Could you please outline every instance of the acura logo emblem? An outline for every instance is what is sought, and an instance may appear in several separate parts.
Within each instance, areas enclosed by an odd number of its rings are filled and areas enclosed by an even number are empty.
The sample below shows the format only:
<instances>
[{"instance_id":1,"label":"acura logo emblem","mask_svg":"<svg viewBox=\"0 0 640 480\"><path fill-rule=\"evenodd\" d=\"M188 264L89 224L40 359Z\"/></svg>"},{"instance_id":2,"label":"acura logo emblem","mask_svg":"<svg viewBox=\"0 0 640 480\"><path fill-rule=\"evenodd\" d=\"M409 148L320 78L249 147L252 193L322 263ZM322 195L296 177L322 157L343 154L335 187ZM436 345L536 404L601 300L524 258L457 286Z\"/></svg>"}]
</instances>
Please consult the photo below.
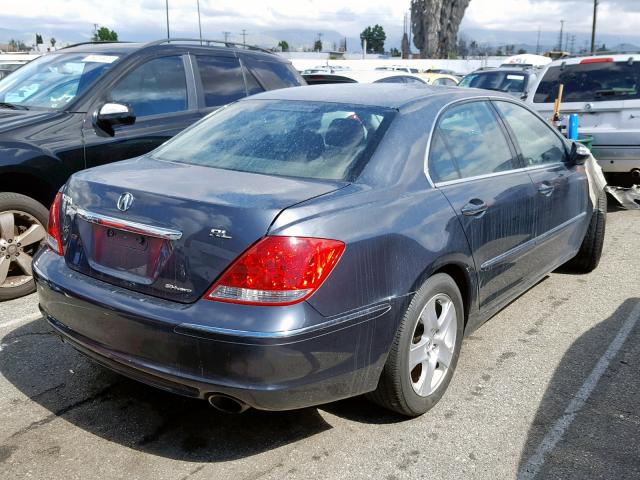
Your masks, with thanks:
<instances>
[{"instance_id":1,"label":"acura logo emblem","mask_svg":"<svg viewBox=\"0 0 640 480\"><path fill-rule=\"evenodd\" d=\"M134 200L134 196L130 193L128 192L124 192L119 198L117 202L117 208L121 211L127 211L131 206Z\"/></svg>"}]
</instances>

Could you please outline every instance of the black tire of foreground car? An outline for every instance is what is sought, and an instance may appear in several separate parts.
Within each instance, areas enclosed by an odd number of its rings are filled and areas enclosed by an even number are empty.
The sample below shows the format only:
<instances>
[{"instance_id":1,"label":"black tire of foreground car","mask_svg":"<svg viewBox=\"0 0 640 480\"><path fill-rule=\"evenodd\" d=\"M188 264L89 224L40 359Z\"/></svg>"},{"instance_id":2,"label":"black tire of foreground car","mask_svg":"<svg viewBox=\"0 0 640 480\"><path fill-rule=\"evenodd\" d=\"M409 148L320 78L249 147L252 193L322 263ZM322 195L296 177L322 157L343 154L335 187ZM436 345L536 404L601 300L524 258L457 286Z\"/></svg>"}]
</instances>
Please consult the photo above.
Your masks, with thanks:
<instances>
[{"instance_id":1,"label":"black tire of foreground car","mask_svg":"<svg viewBox=\"0 0 640 480\"><path fill-rule=\"evenodd\" d=\"M432 408L440 400L447 388L455 370L462 343L464 324L464 308L461 294L454 280L446 274L440 273L429 278L416 293L409 306L399 327L376 390L366 395L370 400L381 406L406 416L415 417L423 414ZM423 364L412 365L416 360L411 361L413 351L424 352ZM435 314L433 328L429 328L429 313ZM419 388L426 380L424 376L432 380L428 388ZM448 330L446 320L447 312L453 316ZM449 355L442 355L447 342ZM428 371L430 363L435 373Z\"/></svg>"},{"instance_id":2,"label":"black tire of foreground car","mask_svg":"<svg viewBox=\"0 0 640 480\"><path fill-rule=\"evenodd\" d=\"M602 191L599 196L597 205L593 212L591 220L588 228L578 253L574 258L567 263L567 267L577 271L587 273L592 271L598 266L602 253L605 235L607 204L607 196L605 191Z\"/></svg>"},{"instance_id":3,"label":"black tire of foreground car","mask_svg":"<svg viewBox=\"0 0 640 480\"><path fill-rule=\"evenodd\" d=\"M26 196L20 194L7 192L0 192L0 255L0 301L11 300L34 292L36 288L31 271L31 259L46 237L46 228L48 220L48 210L40 203ZM21 244L18 240L21 237L25 239L25 244Z\"/></svg>"}]
</instances>

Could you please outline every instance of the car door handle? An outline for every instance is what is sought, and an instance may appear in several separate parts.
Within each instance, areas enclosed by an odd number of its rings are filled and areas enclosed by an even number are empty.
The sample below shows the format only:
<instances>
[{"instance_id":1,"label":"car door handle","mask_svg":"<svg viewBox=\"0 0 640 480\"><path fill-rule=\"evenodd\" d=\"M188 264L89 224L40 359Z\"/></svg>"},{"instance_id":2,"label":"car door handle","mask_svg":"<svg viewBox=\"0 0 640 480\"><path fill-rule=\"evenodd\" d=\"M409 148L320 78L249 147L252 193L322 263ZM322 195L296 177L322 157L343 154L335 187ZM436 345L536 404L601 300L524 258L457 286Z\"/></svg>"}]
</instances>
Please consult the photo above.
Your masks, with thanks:
<instances>
[{"instance_id":1,"label":"car door handle","mask_svg":"<svg viewBox=\"0 0 640 480\"><path fill-rule=\"evenodd\" d=\"M553 192L555 187L554 186L550 184L545 182L540 185L538 189L538 192L546 196L550 196Z\"/></svg>"},{"instance_id":2,"label":"car door handle","mask_svg":"<svg viewBox=\"0 0 640 480\"><path fill-rule=\"evenodd\" d=\"M485 212L488 208L487 204L483 201L479 199L472 199L463 207L461 209L462 214L466 216L476 216L481 214Z\"/></svg>"}]
</instances>

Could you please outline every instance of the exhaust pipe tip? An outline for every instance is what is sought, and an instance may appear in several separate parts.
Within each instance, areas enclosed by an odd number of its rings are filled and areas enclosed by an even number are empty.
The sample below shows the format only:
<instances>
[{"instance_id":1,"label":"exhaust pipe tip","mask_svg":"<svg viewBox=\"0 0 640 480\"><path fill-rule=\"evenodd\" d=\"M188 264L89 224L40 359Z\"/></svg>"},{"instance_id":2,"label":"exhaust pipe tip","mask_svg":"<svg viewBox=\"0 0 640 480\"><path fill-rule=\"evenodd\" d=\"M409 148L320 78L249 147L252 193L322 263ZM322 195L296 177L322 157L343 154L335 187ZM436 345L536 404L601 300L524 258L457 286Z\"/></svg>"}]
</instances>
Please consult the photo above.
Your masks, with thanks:
<instances>
[{"instance_id":1,"label":"exhaust pipe tip","mask_svg":"<svg viewBox=\"0 0 640 480\"><path fill-rule=\"evenodd\" d=\"M241 414L251 407L248 404L225 394L210 394L207 398L208 403L217 410L229 414Z\"/></svg>"}]
</instances>

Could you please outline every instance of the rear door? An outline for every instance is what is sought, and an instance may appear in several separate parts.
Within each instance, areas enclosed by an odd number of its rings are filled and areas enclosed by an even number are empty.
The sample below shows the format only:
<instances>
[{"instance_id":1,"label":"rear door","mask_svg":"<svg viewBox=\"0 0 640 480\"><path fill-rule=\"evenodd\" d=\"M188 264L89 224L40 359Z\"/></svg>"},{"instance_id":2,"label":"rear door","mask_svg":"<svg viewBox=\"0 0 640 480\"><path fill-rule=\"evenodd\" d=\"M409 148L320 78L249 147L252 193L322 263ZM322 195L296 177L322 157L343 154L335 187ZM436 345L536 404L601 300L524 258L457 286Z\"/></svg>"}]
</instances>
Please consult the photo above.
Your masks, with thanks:
<instances>
[{"instance_id":1,"label":"rear door","mask_svg":"<svg viewBox=\"0 0 640 480\"><path fill-rule=\"evenodd\" d=\"M495 106L511 132L519 154L537 191L535 213L536 256L537 270L541 273L548 272L565 261L574 253L581 240L588 199L587 195L588 187L586 174L583 166L568 166L566 143L550 125L522 106L506 101L493 101Z\"/></svg>"},{"instance_id":2,"label":"rear door","mask_svg":"<svg viewBox=\"0 0 640 480\"><path fill-rule=\"evenodd\" d=\"M225 54L219 53L215 55L197 54L192 56L196 72L195 76L199 94L198 99L199 106L206 114L246 96L262 91L262 89L253 78L249 77L250 73L243 70L239 60L233 53ZM245 86L245 76L247 81Z\"/></svg>"},{"instance_id":3,"label":"rear door","mask_svg":"<svg viewBox=\"0 0 640 480\"><path fill-rule=\"evenodd\" d=\"M145 154L158 146L201 118L202 114L198 111L195 84L189 55L170 55L146 59L129 69L115 84L108 88L101 100L94 105L92 112L97 111L105 102L114 102L130 105L137 119L133 125L122 125L114 127L115 134L112 138L94 124L91 114L86 120L84 128L86 167L92 167Z\"/></svg>"},{"instance_id":4,"label":"rear door","mask_svg":"<svg viewBox=\"0 0 640 480\"><path fill-rule=\"evenodd\" d=\"M504 129L489 101L475 100L451 106L441 115L433 135L429 158L429 173L436 187L442 191L455 210L467 237L473 254L480 287L479 296L482 309L497 303L513 295L513 289L527 281L531 273L531 253L534 245L536 192L529 176L522 167L512 146L506 137Z\"/></svg>"}]
</instances>

